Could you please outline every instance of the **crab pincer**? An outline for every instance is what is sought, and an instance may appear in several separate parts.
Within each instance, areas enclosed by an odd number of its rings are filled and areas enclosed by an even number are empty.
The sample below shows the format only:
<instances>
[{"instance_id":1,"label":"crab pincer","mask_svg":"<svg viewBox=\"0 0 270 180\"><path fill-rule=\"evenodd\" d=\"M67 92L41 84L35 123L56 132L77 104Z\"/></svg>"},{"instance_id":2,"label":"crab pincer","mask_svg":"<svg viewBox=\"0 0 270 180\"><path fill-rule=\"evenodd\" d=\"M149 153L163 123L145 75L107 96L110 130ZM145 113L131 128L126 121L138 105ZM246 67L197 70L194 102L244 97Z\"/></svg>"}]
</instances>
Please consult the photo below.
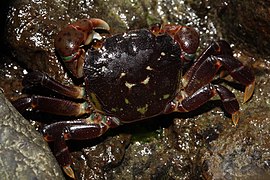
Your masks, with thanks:
<instances>
[{"instance_id":1,"label":"crab pincer","mask_svg":"<svg viewBox=\"0 0 270 180\"><path fill-rule=\"evenodd\" d=\"M56 52L57 52L67 67L75 77L82 77L83 73L82 70L85 53L84 46L90 45L93 40L101 40L102 38L99 32L109 33L110 28L108 24L104 20L95 18L89 19L82 19L70 24L66 27L61 30L56 37L54 43Z\"/></svg>"}]
</instances>

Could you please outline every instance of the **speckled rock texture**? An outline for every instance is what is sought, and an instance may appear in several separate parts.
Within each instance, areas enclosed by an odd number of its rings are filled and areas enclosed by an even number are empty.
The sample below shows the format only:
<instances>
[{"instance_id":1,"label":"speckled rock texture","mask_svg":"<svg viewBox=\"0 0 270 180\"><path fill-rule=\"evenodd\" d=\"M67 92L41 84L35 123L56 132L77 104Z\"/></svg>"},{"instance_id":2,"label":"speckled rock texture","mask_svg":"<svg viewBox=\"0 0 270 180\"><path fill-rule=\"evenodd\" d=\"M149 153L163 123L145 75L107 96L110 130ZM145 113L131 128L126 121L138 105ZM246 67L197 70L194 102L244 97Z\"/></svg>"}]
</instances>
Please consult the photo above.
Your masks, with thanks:
<instances>
[{"instance_id":1,"label":"speckled rock texture","mask_svg":"<svg viewBox=\"0 0 270 180\"><path fill-rule=\"evenodd\" d=\"M10 103L4 96L2 92L0 92L0 135L0 180L19 179L63 179L63 176L59 166L55 159L52 155L50 150L47 144L39 133L33 130L34 129L14 108Z\"/></svg>"}]
</instances>

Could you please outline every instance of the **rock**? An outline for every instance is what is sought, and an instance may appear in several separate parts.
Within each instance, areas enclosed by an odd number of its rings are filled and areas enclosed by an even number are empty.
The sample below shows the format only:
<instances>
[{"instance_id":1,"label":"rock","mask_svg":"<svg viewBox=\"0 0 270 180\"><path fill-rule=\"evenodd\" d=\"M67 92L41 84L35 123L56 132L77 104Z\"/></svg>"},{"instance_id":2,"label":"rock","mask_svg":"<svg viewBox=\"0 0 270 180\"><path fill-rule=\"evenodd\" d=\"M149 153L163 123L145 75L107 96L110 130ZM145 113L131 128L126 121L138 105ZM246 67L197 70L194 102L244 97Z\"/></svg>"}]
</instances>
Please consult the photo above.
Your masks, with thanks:
<instances>
[{"instance_id":1,"label":"rock","mask_svg":"<svg viewBox=\"0 0 270 180\"><path fill-rule=\"evenodd\" d=\"M89 142L89 146L83 147L81 151L74 151L72 154L73 166L76 173L76 177L79 179L105 179L109 177L107 171L115 168L120 165L126 153L126 148L130 143L131 135L125 134L121 134L116 136L107 138L108 139L101 138L97 141ZM98 141L98 144L94 143Z\"/></svg>"},{"instance_id":2,"label":"rock","mask_svg":"<svg viewBox=\"0 0 270 180\"><path fill-rule=\"evenodd\" d=\"M200 18L204 18L207 13L207 18L210 18L212 22L214 22L217 32L232 43L241 48L245 47L244 48L251 52L255 54L260 54L264 56L269 56L270 52L269 48L265 48L270 46L268 39L270 35L269 20L269 2L261 0L251 0L247 1L235 0L219 1L213 0L209 0L199 1L195 0L191 2L192 6L196 11L199 14Z\"/></svg>"},{"instance_id":3,"label":"rock","mask_svg":"<svg viewBox=\"0 0 270 180\"><path fill-rule=\"evenodd\" d=\"M17 61L23 65L25 69L32 70L36 70L43 71L53 76L63 79L63 70L54 52L53 45L53 40L54 36L59 29L62 24L60 20L57 24L56 21L60 18L57 18L53 15L60 14L64 14L61 7L61 1L55 2L54 6L50 6L50 3L43 1L38 1L32 2L28 0L21 1L14 1L9 4L9 8L7 16L6 33L6 39L5 44L11 48L13 57L16 57ZM53 12L51 16L49 12Z\"/></svg>"},{"instance_id":4,"label":"rock","mask_svg":"<svg viewBox=\"0 0 270 180\"><path fill-rule=\"evenodd\" d=\"M58 164L52 154L46 142L44 141L42 136L30 125L28 121L23 118L10 103L4 96L2 92L0 92L0 159L0 179L53 179L64 179L60 168Z\"/></svg>"}]
</instances>

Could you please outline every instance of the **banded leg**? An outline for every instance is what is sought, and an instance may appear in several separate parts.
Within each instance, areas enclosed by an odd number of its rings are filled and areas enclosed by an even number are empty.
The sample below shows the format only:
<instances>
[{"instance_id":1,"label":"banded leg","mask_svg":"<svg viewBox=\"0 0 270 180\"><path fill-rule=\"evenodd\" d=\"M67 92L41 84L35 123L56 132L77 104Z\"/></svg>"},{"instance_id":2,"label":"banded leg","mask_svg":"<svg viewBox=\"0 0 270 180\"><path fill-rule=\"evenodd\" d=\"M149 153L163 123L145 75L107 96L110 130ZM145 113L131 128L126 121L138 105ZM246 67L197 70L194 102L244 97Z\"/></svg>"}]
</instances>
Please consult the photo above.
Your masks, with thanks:
<instances>
[{"instance_id":1,"label":"banded leg","mask_svg":"<svg viewBox=\"0 0 270 180\"><path fill-rule=\"evenodd\" d=\"M232 77L240 83L246 86L245 90L244 99L244 103L252 96L254 89L255 83L255 79L254 75L250 69L242 64L242 63L233 57L231 49L228 44L224 41L218 41L212 43L200 56L191 68L187 72L182 79L183 88L185 92L189 95L193 94L196 91L203 86L210 83L213 79L220 68L223 67L227 70Z\"/></svg>"},{"instance_id":2,"label":"banded leg","mask_svg":"<svg viewBox=\"0 0 270 180\"><path fill-rule=\"evenodd\" d=\"M244 102L248 101L252 95L254 90L255 84L255 78L252 72L251 73L251 69L246 66L245 66L239 61L234 58L222 55L218 55L220 56L216 56L217 60L220 61L225 68L233 78L242 84L246 86L245 89L244 98Z\"/></svg>"},{"instance_id":3,"label":"banded leg","mask_svg":"<svg viewBox=\"0 0 270 180\"><path fill-rule=\"evenodd\" d=\"M92 110L91 109L91 105L86 102L81 103L77 103L67 100L49 97L33 95L34 96L21 98L13 102L13 104L19 112L24 112L28 108L32 108L32 109L57 115L72 116L79 116L85 114L90 114ZM81 99L85 98L85 92L83 87L75 86L66 86L58 82L51 78L47 75L38 71L35 71L30 73L25 77L22 84L26 87L36 86L39 85L43 87L47 88L59 94L72 98L77 99Z\"/></svg>"},{"instance_id":4,"label":"banded leg","mask_svg":"<svg viewBox=\"0 0 270 180\"><path fill-rule=\"evenodd\" d=\"M72 178L76 178L75 177L74 173L71 167L72 162L70 153L66 144L66 140L84 140L93 139L102 135L110 128L114 128L120 125L120 121L117 118L109 116L105 116L97 113L94 113L86 119L81 119L73 121L67 121L57 122L44 127L43 131L44 139L47 141L54 141L54 155L66 174Z\"/></svg>"},{"instance_id":5,"label":"banded leg","mask_svg":"<svg viewBox=\"0 0 270 180\"><path fill-rule=\"evenodd\" d=\"M86 114L90 114L93 109L91 105L86 102L81 103L77 103L72 101L61 99L49 97L34 95L32 95L34 96L21 98L13 102L14 107L21 113L25 112L28 108L32 108L32 110L37 110L39 111L57 115L70 116L80 116Z\"/></svg>"},{"instance_id":6,"label":"banded leg","mask_svg":"<svg viewBox=\"0 0 270 180\"><path fill-rule=\"evenodd\" d=\"M231 48L230 48L228 43L224 41L218 41L210 44L206 49L199 57L192 66L185 74L182 79L182 86L176 98L170 102L165 110L165 114L166 113L174 111L187 112L195 109L205 103L217 94L219 95L226 111L232 115L232 122L236 125L239 119L239 105L233 93L232 93L226 88L224 86L211 84L211 82L216 75L218 71L221 67L228 71L231 76L242 84L246 86L245 90L244 99L244 103L252 96L254 89L255 83L255 79L254 75L248 67L246 67L239 61L233 57Z\"/></svg>"},{"instance_id":7,"label":"banded leg","mask_svg":"<svg viewBox=\"0 0 270 180\"><path fill-rule=\"evenodd\" d=\"M225 110L230 114L232 115L232 120L234 125L237 125L239 118L239 104L235 96L230 90L225 87L221 85L219 85L207 84L188 97L179 96L172 101L168 104L165 110L165 113L176 112L188 112L196 109L202 105L207 102L213 97L216 95L219 95Z\"/></svg>"},{"instance_id":8,"label":"banded leg","mask_svg":"<svg viewBox=\"0 0 270 180\"><path fill-rule=\"evenodd\" d=\"M27 74L23 80L23 85L24 87L28 87L40 85L41 86L49 89L59 94L76 99L81 99L85 98L85 91L83 87L77 86L68 86L64 85L59 82L56 81L47 75L41 72L37 71L30 72L32 73Z\"/></svg>"}]
</instances>

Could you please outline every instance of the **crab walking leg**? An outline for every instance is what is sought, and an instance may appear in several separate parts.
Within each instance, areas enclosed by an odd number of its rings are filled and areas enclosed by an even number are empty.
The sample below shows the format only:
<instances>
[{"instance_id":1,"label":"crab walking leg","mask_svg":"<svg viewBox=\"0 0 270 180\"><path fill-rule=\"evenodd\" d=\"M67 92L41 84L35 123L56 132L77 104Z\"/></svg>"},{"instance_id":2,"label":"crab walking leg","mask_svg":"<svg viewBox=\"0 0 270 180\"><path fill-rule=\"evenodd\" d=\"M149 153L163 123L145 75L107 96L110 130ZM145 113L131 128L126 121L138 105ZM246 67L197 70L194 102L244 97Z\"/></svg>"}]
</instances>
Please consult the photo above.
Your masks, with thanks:
<instances>
[{"instance_id":1,"label":"crab walking leg","mask_svg":"<svg viewBox=\"0 0 270 180\"><path fill-rule=\"evenodd\" d=\"M234 79L238 81L242 84L246 86L244 98L245 103L251 96L254 90L255 78L253 74L249 68L244 66L242 63L233 57L231 48L229 46L225 41L218 41L210 44L206 49L199 57L192 67L185 74L182 79L182 84L183 86L179 93L179 96L174 99L168 106L165 111L176 111L185 112L193 110L197 108L209 100L217 94L220 96L222 102L225 109L228 113L232 114L232 122L236 125L239 119L239 105L233 93L223 86L219 85L212 85L211 82L216 75L218 71L221 67L224 67Z\"/></svg>"},{"instance_id":2,"label":"crab walking leg","mask_svg":"<svg viewBox=\"0 0 270 180\"><path fill-rule=\"evenodd\" d=\"M251 73L251 69L245 66L239 61L234 58L223 55L218 55L220 56L216 56L216 59L221 62L222 62L222 64L225 68L225 69L229 71L229 73L234 79L238 81L242 84L246 86L245 91L244 98L244 102L246 102L252 95L254 90L255 84L255 78L252 72Z\"/></svg>"},{"instance_id":3,"label":"crab walking leg","mask_svg":"<svg viewBox=\"0 0 270 180\"><path fill-rule=\"evenodd\" d=\"M110 128L114 128L120 125L120 123L118 119L114 117L101 115L102 114L92 114L87 118L74 121L67 121L57 122L46 126L43 130L44 139L47 141L54 141L54 153L57 160L62 167L65 173L72 178L75 179L74 173L71 167L72 162L70 153L67 146L65 141L70 139L75 140L83 140L92 139L98 137L102 135Z\"/></svg>"},{"instance_id":4,"label":"crab walking leg","mask_svg":"<svg viewBox=\"0 0 270 180\"><path fill-rule=\"evenodd\" d=\"M220 67L224 67L234 79L238 81L242 84L246 86L244 97L244 103L250 98L253 93L255 84L255 79L254 75L249 68L245 66L239 61L233 57L231 49L228 44L224 41L218 41L212 43L200 56L194 64L187 72L182 79L182 83L186 92L190 95L200 88L206 84L210 83L216 74Z\"/></svg>"},{"instance_id":5,"label":"crab walking leg","mask_svg":"<svg viewBox=\"0 0 270 180\"><path fill-rule=\"evenodd\" d=\"M13 102L14 107L20 112L22 113L23 112L27 110L25 109L31 108L34 110L39 110L39 111L57 115L70 116L80 116L86 114L90 114L92 110L91 105L90 106L87 102L79 103L73 102L68 100L60 99L49 97L34 95L32 95L34 96L21 98Z\"/></svg>"},{"instance_id":6,"label":"crab walking leg","mask_svg":"<svg viewBox=\"0 0 270 180\"><path fill-rule=\"evenodd\" d=\"M34 86L38 86L38 85L49 89L59 94L69 97L77 99L81 99L85 97L84 88L79 86L68 86L64 85L59 82L56 81L44 73L38 71L34 71L26 75L23 81L23 86L27 87Z\"/></svg>"},{"instance_id":7,"label":"crab walking leg","mask_svg":"<svg viewBox=\"0 0 270 180\"><path fill-rule=\"evenodd\" d=\"M168 104L165 110L165 113L176 112L188 112L196 109L201 106L205 103L209 101L210 99L216 95L219 95L223 104L224 108L228 113L232 115L232 120L234 125L237 125L239 118L239 104L234 94L224 86L220 85L207 84L198 90L193 94L189 96L185 97L180 95ZM181 94L186 94L185 92L181 92Z\"/></svg>"},{"instance_id":8,"label":"crab walking leg","mask_svg":"<svg viewBox=\"0 0 270 180\"><path fill-rule=\"evenodd\" d=\"M189 80L193 77L194 77L195 72L202 67L202 63L204 63L204 62L208 57L223 54L225 54L231 57L233 56L232 50L229 45L226 41L218 41L216 42L212 42L201 54L197 59L191 68L185 74L183 78L184 80L190 84ZM205 69L208 70L208 67ZM209 79L211 78L210 76Z\"/></svg>"}]
</instances>

